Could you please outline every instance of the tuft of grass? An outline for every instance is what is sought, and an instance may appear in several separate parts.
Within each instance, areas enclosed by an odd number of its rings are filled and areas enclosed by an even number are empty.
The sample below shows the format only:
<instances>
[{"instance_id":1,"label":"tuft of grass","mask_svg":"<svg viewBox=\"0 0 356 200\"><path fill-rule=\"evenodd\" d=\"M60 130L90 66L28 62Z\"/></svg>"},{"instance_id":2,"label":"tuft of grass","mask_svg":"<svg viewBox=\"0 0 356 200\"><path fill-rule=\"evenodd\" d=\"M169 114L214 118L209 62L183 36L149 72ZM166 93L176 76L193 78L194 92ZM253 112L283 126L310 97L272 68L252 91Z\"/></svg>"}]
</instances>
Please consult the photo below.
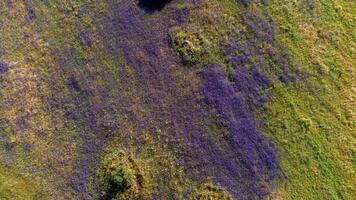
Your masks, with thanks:
<instances>
[{"instance_id":1,"label":"tuft of grass","mask_svg":"<svg viewBox=\"0 0 356 200\"><path fill-rule=\"evenodd\" d=\"M190 197L189 200L233 200L233 197L224 189L217 185L211 183L207 183L202 185L193 192Z\"/></svg>"}]
</instances>

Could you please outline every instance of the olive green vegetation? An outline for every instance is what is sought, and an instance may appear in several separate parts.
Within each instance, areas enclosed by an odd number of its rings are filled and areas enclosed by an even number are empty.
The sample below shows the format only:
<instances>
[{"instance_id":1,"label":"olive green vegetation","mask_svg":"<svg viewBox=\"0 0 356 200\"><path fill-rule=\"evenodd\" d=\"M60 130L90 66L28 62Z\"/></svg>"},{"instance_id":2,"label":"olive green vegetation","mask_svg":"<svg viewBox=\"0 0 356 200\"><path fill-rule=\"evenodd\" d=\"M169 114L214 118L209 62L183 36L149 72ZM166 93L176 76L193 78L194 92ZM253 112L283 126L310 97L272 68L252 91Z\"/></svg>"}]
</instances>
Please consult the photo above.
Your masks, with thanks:
<instances>
[{"instance_id":1,"label":"olive green vegetation","mask_svg":"<svg viewBox=\"0 0 356 200\"><path fill-rule=\"evenodd\" d=\"M133 175L132 174L129 170L124 167L120 165L121 166L117 166L111 173L112 183L118 187L120 191L121 187L122 189L129 188L131 185Z\"/></svg>"},{"instance_id":2,"label":"olive green vegetation","mask_svg":"<svg viewBox=\"0 0 356 200\"><path fill-rule=\"evenodd\" d=\"M127 199L149 199L149 192L147 189L147 179L142 171L140 166L136 160L134 159L132 155L119 150L113 151L107 151L103 158L102 165L98 173L102 191L102 197L105 199L118 199L122 200Z\"/></svg>"},{"instance_id":3,"label":"olive green vegetation","mask_svg":"<svg viewBox=\"0 0 356 200\"><path fill-rule=\"evenodd\" d=\"M44 199L48 199L45 194L41 194L40 190L38 185L34 184L30 179L7 167L0 165L0 199L5 200L14 200L12 199L21 200L34 200L39 198Z\"/></svg>"},{"instance_id":4,"label":"olive green vegetation","mask_svg":"<svg viewBox=\"0 0 356 200\"><path fill-rule=\"evenodd\" d=\"M270 1L268 8L280 28L278 39L288 47L290 53L303 69L309 72L309 77L290 84L279 83L274 86L275 93L272 99L268 104L269 112L260 113L267 125L265 132L274 139L280 152L281 165L286 177L279 186L277 196L281 199L355 199L355 193L355 123L355 109L354 105L355 93L352 83L354 79L355 51L355 23L354 19L356 12L354 3L350 1L329 0L311 1Z\"/></svg>"},{"instance_id":5,"label":"olive green vegetation","mask_svg":"<svg viewBox=\"0 0 356 200\"><path fill-rule=\"evenodd\" d=\"M219 186L215 185L211 183L208 183L201 186L194 191L192 193L189 199L192 200L233 200L232 196L225 190Z\"/></svg>"}]
</instances>

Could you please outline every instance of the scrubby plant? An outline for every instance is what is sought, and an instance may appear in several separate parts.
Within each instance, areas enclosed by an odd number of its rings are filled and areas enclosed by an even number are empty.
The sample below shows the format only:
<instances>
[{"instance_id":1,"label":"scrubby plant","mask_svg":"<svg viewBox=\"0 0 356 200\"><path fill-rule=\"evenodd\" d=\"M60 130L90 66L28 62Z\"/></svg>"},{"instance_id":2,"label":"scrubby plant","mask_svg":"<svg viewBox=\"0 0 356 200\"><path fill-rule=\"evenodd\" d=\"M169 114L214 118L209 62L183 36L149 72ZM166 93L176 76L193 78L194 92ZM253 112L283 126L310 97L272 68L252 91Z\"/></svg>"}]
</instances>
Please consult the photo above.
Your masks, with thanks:
<instances>
[{"instance_id":1,"label":"scrubby plant","mask_svg":"<svg viewBox=\"0 0 356 200\"><path fill-rule=\"evenodd\" d=\"M131 155L126 153L122 151L112 151L105 155L103 160L102 165L99 171L99 176L100 184L102 192L102 199L130 200L139 199L145 199L149 196L145 186L146 182L144 176L135 160Z\"/></svg>"},{"instance_id":2,"label":"scrubby plant","mask_svg":"<svg viewBox=\"0 0 356 200\"><path fill-rule=\"evenodd\" d=\"M190 198L190 200L233 200L232 196L224 189L217 185L210 183L208 183L201 186L193 192Z\"/></svg>"},{"instance_id":3,"label":"scrubby plant","mask_svg":"<svg viewBox=\"0 0 356 200\"><path fill-rule=\"evenodd\" d=\"M122 191L129 188L132 184L132 180L133 176L132 172L123 166L119 165L121 166L117 166L112 172L111 170L111 181L114 186L120 191Z\"/></svg>"},{"instance_id":4,"label":"scrubby plant","mask_svg":"<svg viewBox=\"0 0 356 200\"><path fill-rule=\"evenodd\" d=\"M176 27L176 28L172 30L170 36L171 36L171 40L176 50L179 54L181 57L182 61L186 64L196 64L200 62L201 60L202 55L204 52L203 44L204 46L204 41L200 34L196 31L184 28L178 27Z\"/></svg>"}]
</instances>

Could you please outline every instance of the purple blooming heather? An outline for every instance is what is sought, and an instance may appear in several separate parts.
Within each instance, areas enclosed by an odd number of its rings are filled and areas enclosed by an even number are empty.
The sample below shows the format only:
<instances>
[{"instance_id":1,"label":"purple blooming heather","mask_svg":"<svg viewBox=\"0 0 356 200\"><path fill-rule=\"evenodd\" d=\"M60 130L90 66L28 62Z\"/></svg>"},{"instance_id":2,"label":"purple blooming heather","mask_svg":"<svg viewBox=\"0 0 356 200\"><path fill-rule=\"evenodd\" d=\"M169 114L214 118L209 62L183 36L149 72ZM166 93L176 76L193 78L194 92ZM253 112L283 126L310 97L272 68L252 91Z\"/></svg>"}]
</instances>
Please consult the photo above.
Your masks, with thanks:
<instances>
[{"instance_id":1,"label":"purple blooming heather","mask_svg":"<svg viewBox=\"0 0 356 200\"><path fill-rule=\"evenodd\" d=\"M235 72L233 76L234 80L234 84L233 85L236 91L240 92L246 99L249 104L255 106L253 107L257 107L261 105L261 101L263 102L262 98L266 98L266 96L262 96L262 91L270 86L271 86L271 80L264 74L255 66L254 66L250 68L246 68L241 65L236 65L235 68L236 66Z\"/></svg>"},{"instance_id":2,"label":"purple blooming heather","mask_svg":"<svg viewBox=\"0 0 356 200\"><path fill-rule=\"evenodd\" d=\"M279 174L278 165L273 149L267 140L257 131L257 123L253 115L253 106L264 98L259 92L269 85L269 79L256 68L232 74L234 79L241 81L241 83L229 83L226 79L226 75L216 66L208 66L200 72L202 83L202 91L197 91L178 74L189 74L189 69L179 65L179 59L169 46L167 34L172 22L151 18L144 18L144 12L136 9L128 4L112 4L115 11L113 16L104 21L106 28L101 34L105 39L107 51L115 54L122 53L124 61L134 73L129 78L128 72L120 65L122 84L134 91L147 108L148 116L144 117L133 114L129 116L138 128L153 130L159 129L168 134L166 140L156 139L159 144L167 144L167 148L176 154L179 163L186 168L187 176L198 183L203 183L207 181L207 177L214 177L214 180L229 190L237 199L256 198L269 192L261 186L261 182L268 182ZM158 198L163 198L169 184L171 176L162 171L160 189L152 193ZM214 133L209 130L210 123L216 123L222 129L227 128L226 137L220 141L216 140ZM251 55L256 54L257 47L251 50L247 46L239 59L240 65L249 61ZM185 11L173 11L179 15L171 14L177 23L184 19ZM208 110L217 111L218 119L209 119ZM188 90L189 94L182 94L183 90ZM204 97L205 101L201 101L200 96ZM248 45L245 41L244 45Z\"/></svg>"},{"instance_id":3,"label":"purple blooming heather","mask_svg":"<svg viewBox=\"0 0 356 200\"><path fill-rule=\"evenodd\" d=\"M0 61L0 75L6 73L8 71L9 65L7 63L3 62Z\"/></svg>"},{"instance_id":4,"label":"purple blooming heather","mask_svg":"<svg viewBox=\"0 0 356 200\"><path fill-rule=\"evenodd\" d=\"M131 87L146 105L149 112L147 119L137 116L132 116L134 122L143 129L149 129L156 130L156 127L169 134L166 140L156 140L162 144L167 143L167 147L178 157L178 161L186 168L188 177L199 183L207 182L207 177L212 176L216 182L227 188L237 199L243 199L254 193L261 197L267 191L260 186L260 182L266 181L267 177L274 178L278 173L278 165L272 148L266 139L258 133L256 122L248 103L248 98L253 99L259 97L257 84L265 87L269 84L267 78L257 69L242 73L252 73L251 77L239 74L234 75L236 79L244 81L243 85L234 85L226 81L226 75L216 67L209 67L201 72L203 82L202 91L195 91L187 81L177 74L188 74L190 70L179 65L180 61L169 45L167 35L170 25L167 21L157 21L153 18L143 19L143 13L127 5L113 5L117 14L105 21L106 31L101 34L106 38L112 38L106 43L107 51L112 52L122 52L126 62L135 73L129 80L126 76L127 72L122 68L121 79L126 80L124 84ZM229 130L223 141L217 141L208 127L212 123L217 123ZM169 185L170 175L162 172L160 190L154 192L154 196L161 199L167 190L164 185ZM219 120L210 119L207 112L211 109L218 112ZM178 23L183 17L181 11L173 11L180 14L176 18ZM249 91L253 92L250 97L244 97ZM183 94L182 90L189 90L189 94ZM205 96L206 101L201 101L200 96ZM250 88L249 83L255 84ZM237 90L244 90L244 94Z\"/></svg>"},{"instance_id":5,"label":"purple blooming heather","mask_svg":"<svg viewBox=\"0 0 356 200\"><path fill-rule=\"evenodd\" d=\"M206 104L215 109L222 123L228 128L229 132L226 138L229 144L229 152L235 163L239 163L235 168L231 168L230 172L232 177L244 182L245 184L238 187L236 182L232 178L229 182L234 184L236 199L244 199L244 196L248 194L249 198L254 196L250 194L257 194L262 191L261 195L267 193L257 184L261 181L269 181L279 175L279 165L273 148L266 138L261 135L258 130L258 125L253 113L254 110L249 105L250 101L259 96L257 89L269 84L269 80L264 76L260 75L255 69L250 70L236 70L235 79L236 83L232 84L227 81L227 76L218 65L207 65L200 73L203 80L202 90ZM222 184L227 183L227 180L219 180ZM246 93L251 95L246 97ZM240 187L240 191L235 189Z\"/></svg>"},{"instance_id":6,"label":"purple blooming heather","mask_svg":"<svg viewBox=\"0 0 356 200\"><path fill-rule=\"evenodd\" d=\"M264 64L268 57L276 57L277 62L287 64L283 56L277 58L278 51L274 48L268 51L259 49L261 42L273 42L274 28L269 26L271 22L259 22L258 15L245 18L249 33L255 34L255 36L241 38L223 48L231 64L230 75L232 82L227 81L227 74L217 65L208 65L197 74L180 64L180 59L169 44L168 32L172 26L187 21L188 9L167 8L153 15L137 6L138 1L121 1L108 6L110 15L99 18L93 17L98 32L92 33L86 30L78 30L76 34L80 42L75 45L82 45L83 49L95 48L93 36L104 43L103 55L94 55L91 60L71 45L63 45L63 49L53 49L59 62L55 72L56 78L47 82L53 91L49 98L48 105L50 111L61 110L67 123L74 123L81 138L80 150L69 182L74 196L80 199L92 199L97 194L89 187L100 162L100 153L112 136L119 138L125 143L144 145L141 139L144 131L156 133L160 130L166 135L159 137L153 134L154 142L177 157L174 164L184 167L186 178L200 184L207 182L209 177L233 194L236 199L256 199L266 194L268 190L264 188L262 183L268 183L279 174L279 169L274 150L268 140L261 135L258 128L259 124L254 115L254 110L269 98L264 92L270 85L270 80L265 74L271 66ZM172 175L168 169L157 177L159 184L157 190L152 192L155 199L166 199L170 192ZM126 122L137 130L126 138L127 134L123 132ZM99 61L108 59L114 63L109 67ZM7 70L7 66L0 63L0 72ZM22 124L22 119L18 118L18 123ZM81 14L88 12L84 8Z\"/></svg>"},{"instance_id":7,"label":"purple blooming heather","mask_svg":"<svg viewBox=\"0 0 356 200\"><path fill-rule=\"evenodd\" d=\"M80 31L79 36L82 40L83 44L89 47L92 47L92 41L91 34L89 30L85 30L81 32Z\"/></svg>"},{"instance_id":8,"label":"purple blooming heather","mask_svg":"<svg viewBox=\"0 0 356 200\"><path fill-rule=\"evenodd\" d=\"M31 6L31 2L28 0L24 0L25 8L27 12L27 18L30 22L31 21L36 18L36 14L32 5Z\"/></svg>"},{"instance_id":9,"label":"purple blooming heather","mask_svg":"<svg viewBox=\"0 0 356 200\"><path fill-rule=\"evenodd\" d=\"M296 80L297 72L293 72L289 69L295 68L291 62L287 55L287 49L275 39L277 31L274 21L268 13L260 12L262 13L254 12L245 11L241 15L242 20L248 29L239 33L239 38L231 39L229 43L222 46L222 50L229 59L233 69L242 68L238 66L250 67L261 70L272 76L272 79L276 78L283 82L287 83ZM262 47L267 46L269 47Z\"/></svg>"}]
</instances>

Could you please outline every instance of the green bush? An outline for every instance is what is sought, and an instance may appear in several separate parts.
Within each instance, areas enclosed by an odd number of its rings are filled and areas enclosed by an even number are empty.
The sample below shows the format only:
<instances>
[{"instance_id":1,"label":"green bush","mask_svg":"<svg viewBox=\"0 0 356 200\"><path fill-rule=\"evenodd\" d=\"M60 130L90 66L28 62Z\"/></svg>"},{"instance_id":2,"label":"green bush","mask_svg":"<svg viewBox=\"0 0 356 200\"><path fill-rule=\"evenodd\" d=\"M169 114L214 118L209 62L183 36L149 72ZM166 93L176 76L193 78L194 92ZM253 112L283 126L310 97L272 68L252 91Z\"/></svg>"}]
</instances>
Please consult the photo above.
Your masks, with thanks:
<instances>
[{"instance_id":1,"label":"green bush","mask_svg":"<svg viewBox=\"0 0 356 200\"><path fill-rule=\"evenodd\" d=\"M119 165L121 166L116 167L111 173L111 180L112 184L116 187L118 191L123 191L129 188L132 184L132 180L134 176L133 176L132 172L131 172L123 166Z\"/></svg>"},{"instance_id":2,"label":"green bush","mask_svg":"<svg viewBox=\"0 0 356 200\"><path fill-rule=\"evenodd\" d=\"M200 35L200 34L191 30L189 30L181 28L176 28L171 32L170 36L174 46L176 50L185 64L195 64L200 63L203 52L203 43L204 45L203 39Z\"/></svg>"},{"instance_id":3,"label":"green bush","mask_svg":"<svg viewBox=\"0 0 356 200\"><path fill-rule=\"evenodd\" d=\"M135 160L131 154L123 152L118 150L108 152L104 157L99 172L99 177L100 185L102 192L102 199L129 200L142 199L148 199L149 193L146 187L146 179L144 175L141 170L139 163Z\"/></svg>"}]
</instances>

